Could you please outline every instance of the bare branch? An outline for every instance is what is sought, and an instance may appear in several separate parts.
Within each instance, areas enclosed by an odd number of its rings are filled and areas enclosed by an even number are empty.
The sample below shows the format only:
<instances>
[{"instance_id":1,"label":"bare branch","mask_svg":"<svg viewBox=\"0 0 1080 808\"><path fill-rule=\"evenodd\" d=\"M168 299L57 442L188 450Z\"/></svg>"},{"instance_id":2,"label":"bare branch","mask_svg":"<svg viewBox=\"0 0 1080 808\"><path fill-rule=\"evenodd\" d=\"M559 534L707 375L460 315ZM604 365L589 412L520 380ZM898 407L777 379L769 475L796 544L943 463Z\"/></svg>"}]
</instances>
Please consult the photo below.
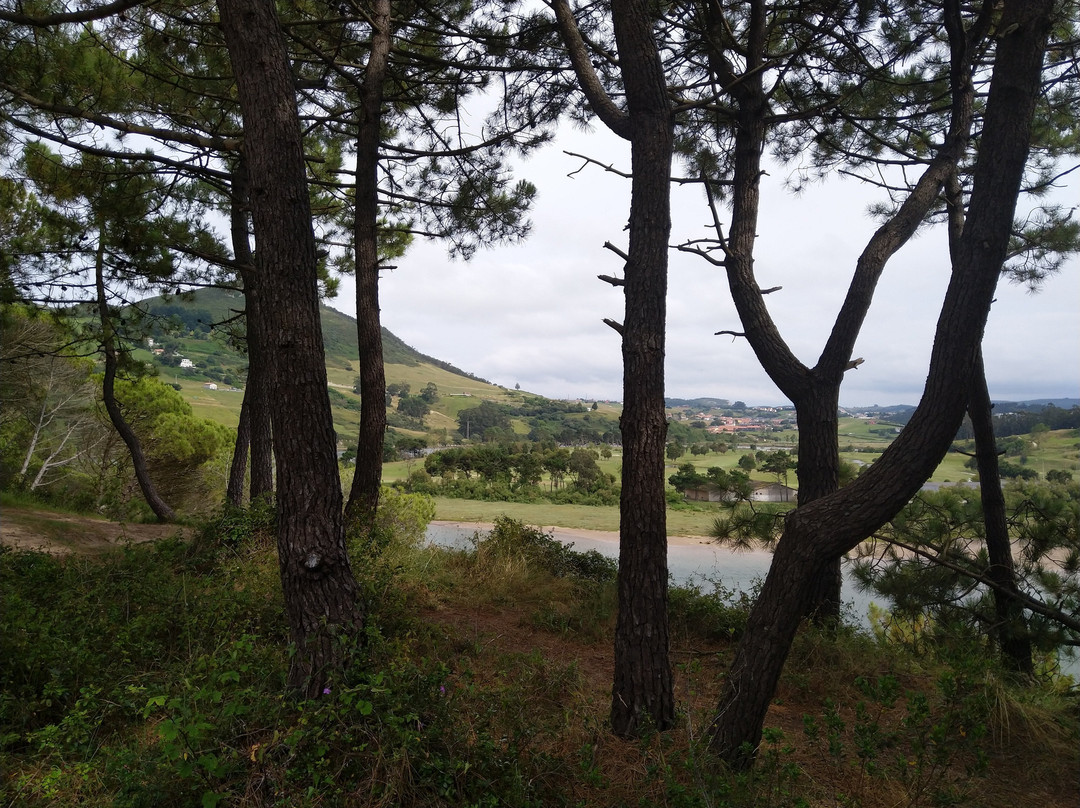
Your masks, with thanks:
<instances>
[{"instance_id":1,"label":"bare branch","mask_svg":"<svg viewBox=\"0 0 1080 808\"><path fill-rule=\"evenodd\" d=\"M704 243L715 244L715 240L711 239L698 239L696 240L691 240L675 246L676 250L696 255L704 259L714 266L721 267L726 267L726 261L717 259L711 255L711 251L717 249L721 249L718 245L707 249L703 249L692 245L704 242Z\"/></svg>"},{"instance_id":2,"label":"bare branch","mask_svg":"<svg viewBox=\"0 0 1080 808\"><path fill-rule=\"evenodd\" d=\"M723 330L714 333L714 335L731 335L733 338L732 342L737 338L741 337L745 339L746 335L744 332L739 332L728 330Z\"/></svg>"},{"instance_id":3,"label":"bare branch","mask_svg":"<svg viewBox=\"0 0 1080 808\"><path fill-rule=\"evenodd\" d=\"M848 362L845 368L845 372L847 370L857 369L857 368L866 361L861 357L856 359L855 359Z\"/></svg>"},{"instance_id":4,"label":"bare branch","mask_svg":"<svg viewBox=\"0 0 1080 808\"><path fill-rule=\"evenodd\" d=\"M606 275L598 275L597 277L601 280L606 282L613 286L619 287L625 285L625 280L618 278Z\"/></svg>"},{"instance_id":5,"label":"bare branch","mask_svg":"<svg viewBox=\"0 0 1080 808\"><path fill-rule=\"evenodd\" d=\"M567 175L571 177L581 172L587 165L592 164L600 167L605 171L627 179L632 179L632 174L615 168L612 163L604 163L596 159L580 153L564 150L564 154L584 160L584 164ZM707 182L701 178L693 177L685 177L669 176L669 182L678 186L703 184ZM715 185L731 185L730 181L710 181Z\"/></svg>"},{"instance_id":6,"label":"bare branch","mask_svg":"<svg viewBox=\"0 0 1080 808\"><path fill-rule=\"evenodd\" d=\"M624 330L623 325L617 322L607 318L604 318L602 321L621 335L624 335Z\"/></svg>"},{"instance_id":7,"label":"bare branch","mask_svg":"<svg viewBox=\"0 0 1080 808\"><path fill-rule=\"evenodd\" d=\"M602 163L594 158L579 153L563 150L569 156L578 158L585 161L583 165L566 176L573 176L581 171L589 164L593 164L599 166L608 172L627 179L633 178L631 174L614 168L613 164L608 164Z\"/></svg>"},{"instance_id":8,"label":"bare branch","mask_svg":"<svg viewBox=\"0 0 1080 808\"><path fill-rule=\"evenodd\" d=\"M606 249L610 250L614 252L625 260L629 260L628 254L608 241L606 241L603 246Z\"/></svg>"}]
</instances>

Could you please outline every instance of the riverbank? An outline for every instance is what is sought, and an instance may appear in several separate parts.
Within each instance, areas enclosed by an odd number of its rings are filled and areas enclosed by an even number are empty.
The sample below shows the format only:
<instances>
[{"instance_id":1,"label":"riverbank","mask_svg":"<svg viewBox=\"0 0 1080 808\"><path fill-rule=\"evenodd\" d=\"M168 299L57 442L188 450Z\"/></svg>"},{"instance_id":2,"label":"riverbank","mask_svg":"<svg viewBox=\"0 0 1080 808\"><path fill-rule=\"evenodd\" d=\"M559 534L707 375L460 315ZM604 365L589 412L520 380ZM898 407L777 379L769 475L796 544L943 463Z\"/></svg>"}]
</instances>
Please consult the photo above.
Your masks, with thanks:
<instances>
[{"instance_id":1,"label":"riverbank","mask_svg":"<svg viewBox=\"0 0 1080 808\"><path fill-rule=\"evenodd\" d=\"M531 525L618 533L620 521L619 507L615 506L557 505L549 503L529 503L495 502L435 497L437 521L490 524L500 517L507 517ZM721 513L719 506L704 505L694 509L669 509L666 516L669 541L679 537L707 537L715 520Z\"/></svg>"},{"instance_id":2,"label":"riverbank","mask_svg":"<svg viewBox=\"0 0 1080 808\"><path fill-rule=\"evenodd\" d=\"M605 530L565 527L553 524L551 525L533 525L551 533L558 541L576 543L581 542L598 543L617 547L619 542L619 530ZM459 521L436 519L429 524L444 529L450 529L470 534L475 531L489 531L493 526L492 522ZM668 546L714 546L715 542L706 536L678 535L668 535Z\"/></svg>"}]
</instances>

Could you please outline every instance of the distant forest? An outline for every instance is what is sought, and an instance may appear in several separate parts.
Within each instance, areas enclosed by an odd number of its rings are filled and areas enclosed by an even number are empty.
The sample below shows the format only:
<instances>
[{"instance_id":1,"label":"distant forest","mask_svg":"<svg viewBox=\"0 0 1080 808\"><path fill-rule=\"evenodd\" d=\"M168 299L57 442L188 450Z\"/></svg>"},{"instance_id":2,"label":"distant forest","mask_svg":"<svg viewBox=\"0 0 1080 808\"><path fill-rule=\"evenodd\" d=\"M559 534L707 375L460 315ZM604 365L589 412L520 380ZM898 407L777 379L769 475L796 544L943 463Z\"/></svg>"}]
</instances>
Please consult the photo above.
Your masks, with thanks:
<instances>
[{"instance_id":1,"label":"distant forest","mask_svg":"<svg viewBox=\"0 0 1080 808\"><path fill-rule=\"evenodd\" d=\"M1039 410L1010 412L995 416L994 421L995 434L999 438L1031 433L1040 425L1046 426L1049 430L1070 429L1080 428L1080 406L1064 409L1051 404ZM966 417L957 435L958 439L965 440L974 439L970 419Z\"/></svg>"}]
</instances>

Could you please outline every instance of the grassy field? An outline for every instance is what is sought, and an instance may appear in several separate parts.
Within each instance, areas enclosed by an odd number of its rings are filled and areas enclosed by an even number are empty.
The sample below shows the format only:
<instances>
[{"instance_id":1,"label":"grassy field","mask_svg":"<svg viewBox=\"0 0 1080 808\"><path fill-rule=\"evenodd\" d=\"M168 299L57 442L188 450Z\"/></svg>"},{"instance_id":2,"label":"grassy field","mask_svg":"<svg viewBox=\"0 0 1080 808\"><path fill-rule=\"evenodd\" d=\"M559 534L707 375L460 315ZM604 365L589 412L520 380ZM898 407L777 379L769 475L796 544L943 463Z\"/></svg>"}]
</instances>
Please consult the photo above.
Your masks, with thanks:
<instances>
[{"instance_id":1,"label":"grassy field","mask_svg":"<svg viewBox=\"0 0 1080 808\"><path fill-rule=\"evenodd\" d=\"M496 518L504 516L532 525L544 527L558 527L618 532L619 528L619 507L560 505L545 503L515 503L436 498L436 519L446 521L492 523ZM719 512L719 507L711 508L707 506L695 511L669 510L667 514L667 534L674 536L702 536L707 534Z\"/></svg>"},{"instance_id":2,"label":"grassy field","mask_svg":"<svg viewBox=\"0 0 1080 808\"><path fill-rule=\"evenodd\" d=\"M1011 462L1019 462L1039 472L1040 476L1053 469L1080 471L1080 439L1075 430L1056 430L1038 435L1034 440L1028 435L1029 449L1023 458L1006 458ZM722 453L712 452L705 455L687 454L675 461L666 461L665 476L673 475L679 466L688 463L703 472L712 466L728 470L738 468L738 461L744 454L753 453L747 447ZM958 452L949 452L929 480L936 482L957 482L973 480L974 471L964 466L970 457ZM861 447L853 451L846 450L847 446L842 444L841 458L858 466L867 465L875 461L889 444L883 443L873 447ZM384 464L384 481L392 482L406 479L411 471L423 467L423 459L413 459ZM622 454L620 449L612 446L612 457L598 459L598 464L604 472L618 476L621 470ZM773 481L775 476L755 470L750 475L754 480ZM795 476L792 472L788 484L795 486ZM757 444L759 449L771 450L768 445Z\"/></svg>"}]
</instances>

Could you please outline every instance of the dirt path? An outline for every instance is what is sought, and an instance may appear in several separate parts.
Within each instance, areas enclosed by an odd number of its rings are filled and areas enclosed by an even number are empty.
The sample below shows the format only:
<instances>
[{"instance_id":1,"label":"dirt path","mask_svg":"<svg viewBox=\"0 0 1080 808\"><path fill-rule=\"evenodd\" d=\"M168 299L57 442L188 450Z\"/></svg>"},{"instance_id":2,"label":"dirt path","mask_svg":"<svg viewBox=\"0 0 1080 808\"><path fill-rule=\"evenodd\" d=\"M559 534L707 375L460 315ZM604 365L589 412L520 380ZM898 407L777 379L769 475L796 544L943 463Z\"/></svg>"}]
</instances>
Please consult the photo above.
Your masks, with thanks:
<instances>
[{"instance_id":1,"label":"dirt path","mask_svg":"<svg viewBox=\"0 0 1080 808\"><path fill-rule=\"evenodd\" d=\"M130 523L115 522L84 515L63 514L35 509L5 506L0 513L0 543L6 546L47 552L60 555L71 553L94 553L131 543L141 543L184 534L189 529L174 525Z\"/></svg>"}]
</instances>

